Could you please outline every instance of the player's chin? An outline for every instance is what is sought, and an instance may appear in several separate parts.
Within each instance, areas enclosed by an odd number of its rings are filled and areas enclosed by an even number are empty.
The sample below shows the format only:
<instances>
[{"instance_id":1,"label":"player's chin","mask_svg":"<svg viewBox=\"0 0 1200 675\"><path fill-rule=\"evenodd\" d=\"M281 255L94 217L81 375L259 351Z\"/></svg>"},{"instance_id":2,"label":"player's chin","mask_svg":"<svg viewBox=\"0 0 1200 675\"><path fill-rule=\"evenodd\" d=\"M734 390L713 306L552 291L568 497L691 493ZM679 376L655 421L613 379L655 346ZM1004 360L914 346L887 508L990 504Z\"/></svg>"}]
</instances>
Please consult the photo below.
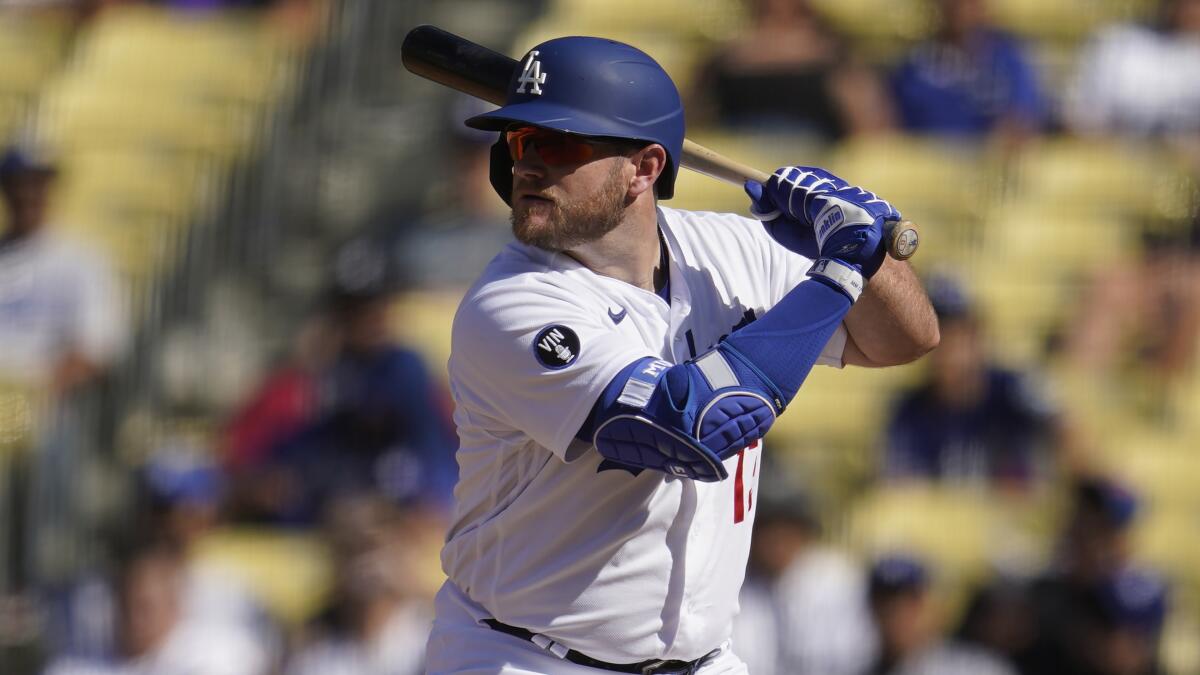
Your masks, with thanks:
<instances>
[{"instance_id":1,"label":"player's chin","mask_svg":"<svg viewBox=\"0 0 1200 675\"><path fill-rule=\"evenodd\" d=\"M513 233L516 239L522 243L551 251L559 251L564 250L561 244L559 233L558 220L554 216L553 208L548 208L542 204L553 206L547 202L533 205L524 204L519 201L513 207L511 219Z\"/></svg>"}]
</instances>

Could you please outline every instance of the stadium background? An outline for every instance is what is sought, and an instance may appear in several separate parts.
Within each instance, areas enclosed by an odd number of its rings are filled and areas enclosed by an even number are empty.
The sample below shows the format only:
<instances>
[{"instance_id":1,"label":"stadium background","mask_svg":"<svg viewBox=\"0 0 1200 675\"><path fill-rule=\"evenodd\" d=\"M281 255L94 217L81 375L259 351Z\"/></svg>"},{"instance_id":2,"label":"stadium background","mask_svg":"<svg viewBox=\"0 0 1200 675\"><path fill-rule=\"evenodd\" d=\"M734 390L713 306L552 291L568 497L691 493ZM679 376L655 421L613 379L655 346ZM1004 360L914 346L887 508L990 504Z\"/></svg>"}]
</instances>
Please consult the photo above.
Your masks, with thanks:
<instances>
[{"instance_id":1,"label":"stadium background","mask_svg":"<svg viewBox=\"0 0 1200 675\"><path fill-rule=\"evenodd\" d=\"M104 565L111 526L131 516L133 475L161 448L180 446L214 452L224 424L289 345L328 283L333 259L351 241L388 241L403 283L393 326L444 381L451 315L462 290L508 233L497 200L464 217L468 191L480 192L478 177L464 171L480 144L453 128L471 106L461 98L402 70L398 46L409 27L429 22L514 56L545 37L575 33L609 36L637 45L658 58L687 93L702 59L746 26L745 6L737 0L311 1L251 9L181 10L151 4L110 2L84 19L63 3L11 3L0 16L0 136L51 150L63 171L53 199L54 222L108 254L127 293L132 340L106 378L65 401L52 402L36 387L0 381L0 451L5 473L1 544L6 598L26 597L37 584L62 584ZM1002 363L1040 374L1080 433L1084 461L1133 487L1143 501L1133 538L1137 557L1171 581L1171 607L1161 651L1171 673L1200 673L1200 413L1200 369L1162 378L1131 354L1116 372L1079 371L1048 344L1077 315L1089 274L1126 265L1139 255L1144 227L1182 227L1196 207L1195 164L1161 141L1111 136L1083 138L1052 128L1015 149L899 133L828 142L801 134L738 132L690 126L688 137L754 167L817 164L884 195L924 229L917 271L957 273L986 320L990 349ZM920 553L937 566L939 592L953 613L968 586L996 570L1037 570L1049 560L1063 512L1065 471L1060 465L1030 489L1013 491L977 484L877 482L881 437L891 401L925 366L816 372L767 440L787 476L815 502L830 540L865 558L896 545ZM318 531L228 525L211 532L198 552L245 576L282 626L299 626L320 606L331 577L326 542ZM1024 40L1055 107L1084 45L1106 24L1152 16L1152 0L991 0L995 21ZM815 7L866 63L885 69L930 31L933 8L925 0L813 0ZM37 609L8 602L0 628L0 657L17 673L39 661L45 640ZM672 207L747 212L742 190L683 171ZM437 584L436 536L411 543L420 553L413 571L429 588ZM61 427L73 430L56 462L38 461L37 449Z\"/></svg>"}]
</instances>

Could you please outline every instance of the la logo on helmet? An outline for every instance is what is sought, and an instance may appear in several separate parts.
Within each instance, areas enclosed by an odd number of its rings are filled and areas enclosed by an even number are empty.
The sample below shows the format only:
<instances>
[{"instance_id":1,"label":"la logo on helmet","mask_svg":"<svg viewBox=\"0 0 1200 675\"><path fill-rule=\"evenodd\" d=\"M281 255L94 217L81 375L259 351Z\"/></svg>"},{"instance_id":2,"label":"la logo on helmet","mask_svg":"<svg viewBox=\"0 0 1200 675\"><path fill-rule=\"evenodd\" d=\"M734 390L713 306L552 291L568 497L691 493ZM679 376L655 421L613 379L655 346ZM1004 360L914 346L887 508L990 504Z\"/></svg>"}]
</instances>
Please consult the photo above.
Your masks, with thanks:
<instances>
[{"instance_id":1,"label":"la logo on helmet","mask_svg":"<svg viewBox=\"0 0 1200 675\"><path fill-rule=\"evenodd\" d=\"M541 72L541 66L540 61L535 60L539 53L537 50L532 50L529 54L524 64L522 73L518 79L519 84L515 93L522 94L526 93L526 88L531 87L528 92L537 95L542 95L541 85L545 83L547 78L547 74Z\"/></svg>"}]
</instances>

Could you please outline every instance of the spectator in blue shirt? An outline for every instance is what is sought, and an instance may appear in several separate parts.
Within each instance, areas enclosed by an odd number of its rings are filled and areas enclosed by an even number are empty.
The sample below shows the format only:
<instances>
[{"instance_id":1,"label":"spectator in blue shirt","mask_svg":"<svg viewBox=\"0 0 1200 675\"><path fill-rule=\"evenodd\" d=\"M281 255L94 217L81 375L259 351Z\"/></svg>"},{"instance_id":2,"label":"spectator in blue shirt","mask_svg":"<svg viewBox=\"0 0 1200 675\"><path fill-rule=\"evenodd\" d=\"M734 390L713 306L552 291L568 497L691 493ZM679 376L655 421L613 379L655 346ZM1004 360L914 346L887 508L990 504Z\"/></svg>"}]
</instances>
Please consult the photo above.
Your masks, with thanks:
<instances>
[{"instance_id":1,"label":"spectator in blue shirt","mask_svg":"<svg viewBox=\"0 0 1200 675\"><path fill-rule=\"evenodd\" d=\"M902 127L918 133L979 137L995 133L1016 139L1039 129L1044 113L1044 104L1035 73L1017 40L990 26L983 0L940 0L940 25L933 38L915 47L901 63L891 78Z\"/></svg>"},{"instance_id":2,"label":"spectator in blue shirt","mask_svg":"<svg viewBox=\"0 0 1200 675\"><path fill-rule=\"evenodd\" d=\"M391 306L397 274L378 242L363 240L348 244L339 254L326 310L335 330L335 352L331 360L310 376L310 400L283 430L271 433L269 446L245 455L236 473L234 503L238 518L308 525L314 524L329 504L343 497L366 493L380 495L395 504L440 512L446 508L458 474L453 454L457 445L443 405L442 393L419 354L397 343L392 331Z\"/></svg>"},{"instance_id":3,"label":"spectator in blue shirt","mask_svg":"<svg viewBox=\"0 0 1200 675\"><path fill-rule=\"evenodd\" d=\"M1059 412L1049 404L1029 375L998 366L988 355L982 323L961 288L947 277L934 277L928 284L930 297L937 312L942 339L938 349L930 354L926 379L902 395L893 410L885 438L884 472L887 478L916 478L1024 489L1038 476L1047 450L1069 449L1068 435Z\"/></svg>"}]
</instances>

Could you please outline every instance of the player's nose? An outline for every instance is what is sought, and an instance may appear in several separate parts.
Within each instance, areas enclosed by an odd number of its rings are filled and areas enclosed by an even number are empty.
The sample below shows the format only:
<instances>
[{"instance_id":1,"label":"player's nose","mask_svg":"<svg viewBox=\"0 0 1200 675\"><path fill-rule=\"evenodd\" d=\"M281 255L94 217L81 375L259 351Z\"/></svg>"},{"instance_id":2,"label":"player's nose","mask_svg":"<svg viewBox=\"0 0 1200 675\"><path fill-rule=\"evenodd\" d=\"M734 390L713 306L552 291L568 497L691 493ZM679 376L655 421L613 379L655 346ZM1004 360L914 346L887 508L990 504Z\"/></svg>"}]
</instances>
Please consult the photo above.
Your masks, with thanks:
<instances>
[{"instance_id":1,"label":"player's nose","mask_svg":"<svg viewBox=\"0 0 1200 675\"><path fill-rule=\"evenodd\" d=\"M520 159L514 160L513 167L513 171L514 175L529 179L534 179L543 177L547 174L547 169L546 165L541 158L535 147L531 145L522 155Z\"/></svg>"}]
</instances>

